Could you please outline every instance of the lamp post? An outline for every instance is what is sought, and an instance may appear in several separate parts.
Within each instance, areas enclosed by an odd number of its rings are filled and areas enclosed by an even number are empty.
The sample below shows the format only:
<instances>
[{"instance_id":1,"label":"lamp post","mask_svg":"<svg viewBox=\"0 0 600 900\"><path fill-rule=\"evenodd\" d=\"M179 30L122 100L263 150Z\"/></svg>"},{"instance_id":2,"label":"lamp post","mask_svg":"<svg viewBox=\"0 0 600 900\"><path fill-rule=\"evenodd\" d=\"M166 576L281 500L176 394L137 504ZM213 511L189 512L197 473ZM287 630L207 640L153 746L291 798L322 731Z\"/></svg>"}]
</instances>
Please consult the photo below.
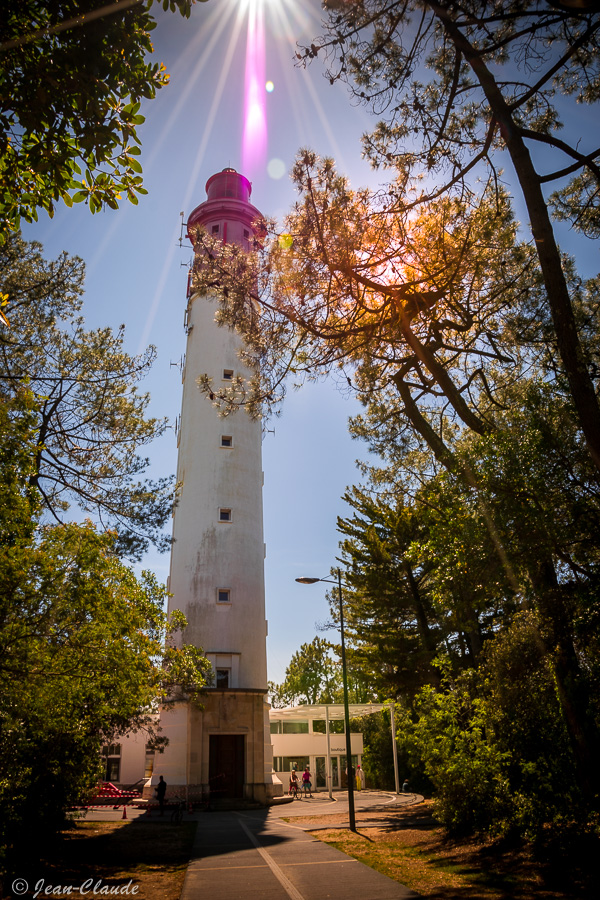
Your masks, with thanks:
<instances>
[{"instance_id":1,"label":"lamp post","mask_svg":"<svg viewBox=\"0 0 600 900\"><path fill-rule=\"evenodd\" d=\"M354 784L352 762L350 724L348 690L345 642L341 572L338 566L337 571L337 579L339 602L341 645L342 671L345 723L347 771L349 818L349 826L351 831L356 832L354 796ZM301 584L311 584L322 582L336 584L332 579L302 577L294 579Z\"/></svg>"}]
</instances>

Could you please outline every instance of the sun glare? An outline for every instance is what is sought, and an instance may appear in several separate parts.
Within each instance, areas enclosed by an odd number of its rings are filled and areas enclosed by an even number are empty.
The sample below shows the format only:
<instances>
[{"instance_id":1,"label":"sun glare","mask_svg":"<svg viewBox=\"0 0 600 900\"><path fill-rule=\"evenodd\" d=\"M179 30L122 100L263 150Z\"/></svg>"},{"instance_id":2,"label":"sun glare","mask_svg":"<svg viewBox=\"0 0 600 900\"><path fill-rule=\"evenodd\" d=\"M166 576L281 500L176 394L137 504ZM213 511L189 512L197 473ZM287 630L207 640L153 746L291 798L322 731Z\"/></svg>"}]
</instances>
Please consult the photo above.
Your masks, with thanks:
<instances>
[{"instance_id":1,"label":"sun glare","mask_svg":"<svg viewBox=\"0 0 600 900\"><path fill-rule=\"evenodd\" d=\"M274 43L279 53L285 46L285 52L290 58L285 62L289 66L291 58L291 48L307 29L310 19L307 5L300 0L242 0L241 8L247 16L247 39L244 96L244 119L242 153L243 171L250 177L265 170L268 139L268 127L265 91L270 94L275 88L271 80L265 82L266 58L266 20L268 24L269 44ZM280 170L282 165L280 160L271 160L267 167L270 177L281 178ZM319 115L320 102L313 97Z\"/></svg>"},{"instance_id":2,"label":"sun glare","mask_svg":"<svg viewBox=\"0 0 600 900\"><path fill-rule=\"evenodd\" d=\"M263 7L274 6L278 3L281 3L281 0L241 0L241 7L243 12L250 10L254 7L254 8Z\"/></svg>"},{"instance_id":3,"label":"sun glare","mask_svg":"<svg viewBox=\"0 0 600 900\"><path fill-rule=\"evenodd\" d=\"M191 203L198 202L200 174L204 169L206 152L215 135L215 129L224 110L223 98L228 82L244 77L240 93L243 98L243 109L235 108L231 111L242 119L241 171L252 180L262 173L277 181L284 176L290 162L277 156L276 142L267 157L267 102L274 87L288 102L288 120L285 126L303 134L307 122L316 120L327 135L334 151L342 162L342 154L323 109L320 96L308 78L297 79L292 60L297 41L305 40L316 33L320 19L319 5L301 0L221 0L215 4L208 4L197 32L190 28L191 38L172 73L180 86L180 92L171 110L166 127L156 142L148 161L147 172L156 161L160 144L170 136L181 116L195 109L195 97L201 97L203 129L179 208L188 210ZM146 346L158 306L162 298L176 243L175 235L149 308L140 343L140 352ZM207 73L216 69L219 73L210 95L204 89ZM246 67L240 72L237 62L245 34L246 38ZM270 58L269 68L279 72L275 82L266 79L266 53ZM298 145L305 139L299 136Z\"/></svg>"},{"instance_id":4,"label":"sun glare","mask_svg":"<svg viewBox=\"0 0 600 900\"><path fill-rule=\"evenodd\" d=\"M263 4L262 0L255 0L249 4L248 13L244 98L244 121L242 155L243 170L250 178L256 171L264 168L267 145L267 128L266 105L264 93L265 77L265 38Z\"/></svg>"}]
</instances>

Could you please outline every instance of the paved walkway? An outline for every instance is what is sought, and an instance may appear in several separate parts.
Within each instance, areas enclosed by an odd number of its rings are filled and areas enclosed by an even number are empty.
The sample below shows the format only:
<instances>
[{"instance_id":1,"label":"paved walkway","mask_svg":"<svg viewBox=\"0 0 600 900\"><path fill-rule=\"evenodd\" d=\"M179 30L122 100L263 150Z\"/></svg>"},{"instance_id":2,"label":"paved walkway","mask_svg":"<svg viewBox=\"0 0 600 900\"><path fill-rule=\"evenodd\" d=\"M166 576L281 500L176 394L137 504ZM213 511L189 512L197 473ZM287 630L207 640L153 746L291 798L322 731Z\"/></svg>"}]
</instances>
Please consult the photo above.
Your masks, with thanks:
<instances>
[{"instance_id":1,"label":"paved walkway","mask_svg":"<svg viewBox=\"0 0 600 900\"><path fill-rule=\"evenodd\" d=\"M297 803L286 805L285 811L218 812L200 816L191 860L189 864L180 900L406 900L419 897L415 893L306 833L301 827L283 822L281 814L297 815ZM310 812L313 816L319 809L313 807Z\"/></svg>"},{"instance_id":2,"label":"paved walkway","mask_svg":"<svg viewBox=\"0 0 600 900\"><path fill-rule=\"evenodd\" d=\"M273 806L271 810L272 814L281 817L322 816L337 815L348 816L348 810L347 791L334 792L333 799L330 799L327 793L321 792L314 793L312 797L298 799L291 802ZM371 811L386 811L391 808L406 805L412 805L423 801L423 797L414 793L404 793L397 795L393 792L368 789L354 793L354 801L356 813L365 813Z\"/></svg>"}]
</instances>

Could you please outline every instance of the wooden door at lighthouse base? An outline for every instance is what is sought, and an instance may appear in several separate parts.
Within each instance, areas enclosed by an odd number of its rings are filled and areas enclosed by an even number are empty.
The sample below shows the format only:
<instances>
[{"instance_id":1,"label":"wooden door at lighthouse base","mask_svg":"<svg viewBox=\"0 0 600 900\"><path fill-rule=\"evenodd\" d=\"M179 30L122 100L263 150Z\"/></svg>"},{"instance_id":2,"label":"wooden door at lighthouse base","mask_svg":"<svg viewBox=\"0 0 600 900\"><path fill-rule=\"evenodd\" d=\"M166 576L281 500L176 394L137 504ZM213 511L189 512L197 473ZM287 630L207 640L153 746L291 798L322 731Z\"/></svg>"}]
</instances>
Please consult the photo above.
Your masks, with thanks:
<instances>
[{"instance_id":1,"label":"wooden door at lighthouse base","mask_svg":"<svg viewBox=\"0 0 600 900\"><path fill-rule=\"evenodd\" d=\"M236 798L243 798L244 774L245 770L244 735L217 734L210 736L209 751L209 781L211 793L214 793L215 797Z\"/></svg>"}]
</instances>

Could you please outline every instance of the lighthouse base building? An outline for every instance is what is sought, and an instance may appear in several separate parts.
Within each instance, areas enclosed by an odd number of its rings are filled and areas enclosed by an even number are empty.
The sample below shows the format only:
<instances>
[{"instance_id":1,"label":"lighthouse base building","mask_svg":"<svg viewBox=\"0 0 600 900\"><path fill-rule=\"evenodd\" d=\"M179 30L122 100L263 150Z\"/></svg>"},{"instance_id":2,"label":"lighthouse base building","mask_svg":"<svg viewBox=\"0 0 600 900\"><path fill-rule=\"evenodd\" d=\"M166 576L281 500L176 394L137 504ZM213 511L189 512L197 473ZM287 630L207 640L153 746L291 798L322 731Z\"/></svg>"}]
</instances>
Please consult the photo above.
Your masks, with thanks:
<instances>
[{"instance_id":1,"label":"lighthouse base building","mask_svg":"<svg viewBox=\"0 0 600 900\"><path fill-rule=\"evenodd\" d=\"M268 722L265 728L265 711L268 717L264 693L231 689L223 690L209 690L203 701L203 711L184 703L161 716L161 725L165 734L169 737L169 745L163 754L156 755L153 768L152 785L161 773L168 784L167 797L181 797L191 801L202 798L252 801L265 804L275 796L282 794L282 787L272 768L273 760Z\"/></svg>"}]
</instances>

